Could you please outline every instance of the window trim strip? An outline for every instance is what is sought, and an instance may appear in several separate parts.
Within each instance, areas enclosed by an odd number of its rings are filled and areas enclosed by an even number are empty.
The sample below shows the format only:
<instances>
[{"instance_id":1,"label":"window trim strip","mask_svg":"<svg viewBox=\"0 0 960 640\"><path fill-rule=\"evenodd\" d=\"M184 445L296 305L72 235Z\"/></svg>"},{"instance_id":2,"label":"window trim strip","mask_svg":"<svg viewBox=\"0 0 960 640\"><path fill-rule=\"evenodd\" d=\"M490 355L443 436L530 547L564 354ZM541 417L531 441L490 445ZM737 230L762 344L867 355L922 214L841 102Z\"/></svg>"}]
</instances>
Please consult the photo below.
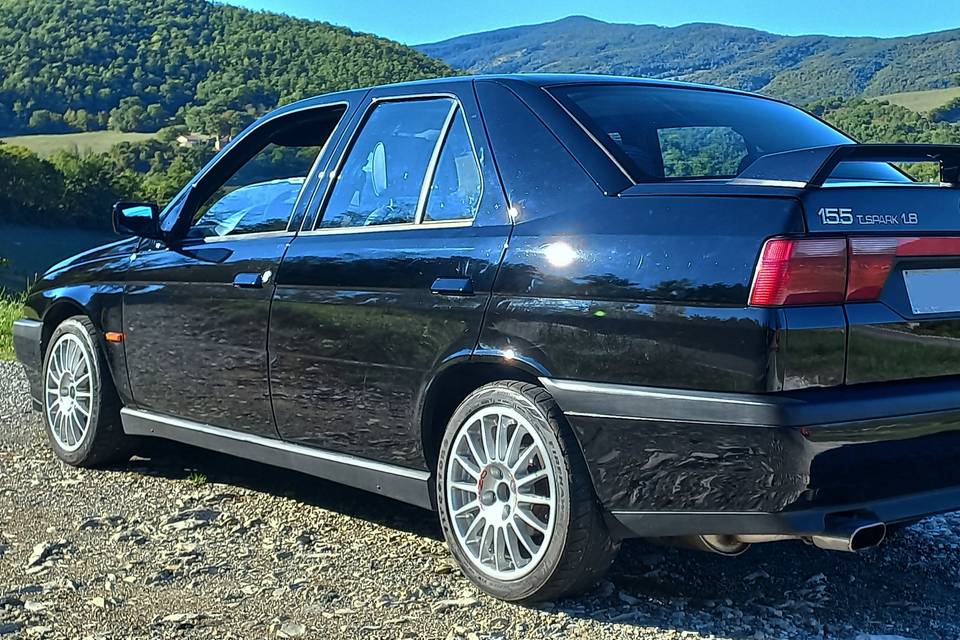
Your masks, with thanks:
<instances>
[{"instance_id":1,"label":"window trim strip","mask_svg":"<svg viewBox=\"0 0 960 640\"><path fill-rule=\"evenodd\" d=\"M342 235L356 233L366 233L394 231L424 230L438 228L465 228L473 225L475 218L447 221L426 221L419 223L396 223L380 225L349 227L335 227L321 228L300 232L298 236L333 235Z\"/></svg>"},{"instance_id":2,"label":"window trim strip","mask_svg":"<svg viewBox=\"0 0 960 640\"><path fill-rule=\"evenodd\" d=\"M419 194L417 207L415 211L414 224L422 224L427 202L441 153L455 117L459 109L459 105L458 101L454 100L443 123L441 130L427 166Z\"/></svg>"}]
</instances>

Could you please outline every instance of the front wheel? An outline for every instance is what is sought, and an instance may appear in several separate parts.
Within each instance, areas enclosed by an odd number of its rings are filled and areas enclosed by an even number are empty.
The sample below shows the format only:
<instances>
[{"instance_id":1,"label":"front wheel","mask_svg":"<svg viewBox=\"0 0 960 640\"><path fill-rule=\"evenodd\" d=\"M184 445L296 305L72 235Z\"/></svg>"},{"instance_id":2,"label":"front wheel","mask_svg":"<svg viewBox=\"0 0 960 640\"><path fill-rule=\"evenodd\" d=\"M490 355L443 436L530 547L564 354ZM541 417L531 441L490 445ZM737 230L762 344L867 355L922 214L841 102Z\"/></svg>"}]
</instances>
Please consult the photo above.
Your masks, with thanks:
<instances>
[{"instance_id":1,"label":"front wheel","mask_svg":"<svg viewBox=\"0 0 960 640\"><path fill-rule=\"evenodd\" d=\"M546 390L528 383L505 381L483 386L465 399L451 418L441 444L437 476L437 494L442 527L449 547L467 577L485 591L507 601L531 601L551 599L573 594L592 586L609 569L619 545L610 537L578 446L557 405Z\"/></svg>"},{"instance_id":2,"label":"front wheel","mask_svg":"<svg viewBox=\"0 0 960 640\"><path fill-rule=\"evenodd\" d=\"M84 467L93 467L129 458L132 439L124 435L120 423L119 400L107 367L103 351L97 340L98 333L90 320L82 316L75 316L64 321L53 332L46 351L43 366L43 416L48 439L56 455L67 464Z\"/></svg>"}]
</instances>

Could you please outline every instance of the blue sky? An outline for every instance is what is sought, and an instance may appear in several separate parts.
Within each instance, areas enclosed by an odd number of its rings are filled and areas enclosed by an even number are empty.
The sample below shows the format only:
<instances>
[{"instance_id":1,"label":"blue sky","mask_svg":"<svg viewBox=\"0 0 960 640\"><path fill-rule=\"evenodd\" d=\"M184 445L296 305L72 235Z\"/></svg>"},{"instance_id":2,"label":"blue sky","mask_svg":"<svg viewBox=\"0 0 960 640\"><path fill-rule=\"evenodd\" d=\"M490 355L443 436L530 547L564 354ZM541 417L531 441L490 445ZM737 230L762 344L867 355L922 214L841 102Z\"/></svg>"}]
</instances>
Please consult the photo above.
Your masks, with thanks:
<instances>
[{"instance_id":1,"label":"blue sky","mask_svg":"<svg viewBox=\"0 0 960 640\"><path fill-rule=\"evenodd\" d=\"M879 0L592 0L588 3L565 0L443 0L420 0L413 2L398 0L227 0L233 4L331 22L357 31L370 32L409 44L430 42L464 34L510 26L548 21L575 14L581 14L608 21L672 26L692 22L713 22L751 27L782 34L866 35L883 37L914 34L960 27L960 14L948 8L949 0L911 0L907 2Z\"/></svg>"}]
</instances>

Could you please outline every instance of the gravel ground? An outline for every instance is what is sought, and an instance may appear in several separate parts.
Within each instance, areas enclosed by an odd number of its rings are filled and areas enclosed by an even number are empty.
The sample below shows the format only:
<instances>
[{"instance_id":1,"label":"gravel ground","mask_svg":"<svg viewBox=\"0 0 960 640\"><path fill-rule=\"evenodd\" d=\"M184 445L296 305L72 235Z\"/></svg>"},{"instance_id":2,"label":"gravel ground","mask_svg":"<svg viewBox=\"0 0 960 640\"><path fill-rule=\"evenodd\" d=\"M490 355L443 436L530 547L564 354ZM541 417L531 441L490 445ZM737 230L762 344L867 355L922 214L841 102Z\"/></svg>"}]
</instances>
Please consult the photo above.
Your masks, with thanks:
<instances>
[{"instance_id":1,"label":"gravel ground","mask_svg":"<svg viewBox=\"0 0 960 640\"><path fill-rule=\"evenodd\" d=\"M294 473L175 445L164 446L150 459L137 458L120 468L84 472L61 465L47 449L38 414L31 412L20 365L0 361L0 638L451 638L831 638L854 639L894 637L952 639L960 637L960 515L932 518L900 533L882 547L860 555L828 553L797 542L759 545L738 560L628 541L609 578L583 597L530 608L505 604L479 593L451 563L433 513Z\"/></svg>"}]
</instances>

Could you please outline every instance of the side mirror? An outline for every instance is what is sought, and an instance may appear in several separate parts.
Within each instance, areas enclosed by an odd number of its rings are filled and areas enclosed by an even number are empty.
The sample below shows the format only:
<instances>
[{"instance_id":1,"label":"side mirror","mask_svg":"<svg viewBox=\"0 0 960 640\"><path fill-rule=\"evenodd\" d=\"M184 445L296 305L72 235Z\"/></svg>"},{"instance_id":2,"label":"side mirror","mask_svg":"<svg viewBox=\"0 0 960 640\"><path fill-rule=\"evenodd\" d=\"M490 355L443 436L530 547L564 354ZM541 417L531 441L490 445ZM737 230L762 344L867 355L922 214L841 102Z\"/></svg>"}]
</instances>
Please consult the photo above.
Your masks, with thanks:
<instances>
[{"instance_id":1,"label":"side mirror","mask_svg":"<svg viewBox=\"0 0 960 640\"><path fill-rule=\"evenodd\" d=\"M151 203L127 202L119 202L114 205L112 215L114 232L123 235L132 235L149 239L162 240L162 235L160 228L160 211L158 205Z\"/></svg>"}]
</instances>

